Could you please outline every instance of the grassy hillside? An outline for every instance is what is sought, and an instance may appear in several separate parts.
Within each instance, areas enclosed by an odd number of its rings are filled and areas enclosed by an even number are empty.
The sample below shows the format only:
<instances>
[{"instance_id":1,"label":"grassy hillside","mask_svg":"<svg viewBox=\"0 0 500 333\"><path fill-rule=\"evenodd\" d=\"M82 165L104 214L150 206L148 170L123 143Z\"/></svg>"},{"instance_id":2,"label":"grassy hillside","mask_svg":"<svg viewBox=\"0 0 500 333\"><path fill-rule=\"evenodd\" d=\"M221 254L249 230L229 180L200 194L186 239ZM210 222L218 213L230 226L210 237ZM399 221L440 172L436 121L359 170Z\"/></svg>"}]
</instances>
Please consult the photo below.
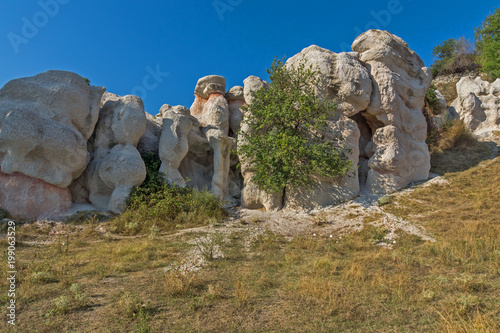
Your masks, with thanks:
<instances>
[{"instance_id":1,"label":"grassy hillside","mask_svg":"<svg viewBox=\"0 0 500 333\"><path fill-rule=\"evenodd\" d=\"M384 210L422 226L435 238L437 242L425 242L417 237L401 233L391 249L375 245L388 231L368 224L381 216L367 216L363 231L341 236L322 238L305 235L290 240L271 232L254 233L248 225L229 229L220 224L204 229L175 234L151 234L144 236L121 236L108 232L112 222L98 224L91 220L81 225L30 225L22 228L17 256L19 268L18 294L18 324L14 332L248 332L265 331L288 332L498 332L500 328L500 228L500 157L461 173L447 174L443 182L418 189L408 194L393 196L391 203L383 206ZM7 296L3 293L0 299L2 316L5 316ZM0 287L6 289L5 270L1 270ZM5 331L6 323L2 319L0 330Z\"/></svg>"}]
</instances>

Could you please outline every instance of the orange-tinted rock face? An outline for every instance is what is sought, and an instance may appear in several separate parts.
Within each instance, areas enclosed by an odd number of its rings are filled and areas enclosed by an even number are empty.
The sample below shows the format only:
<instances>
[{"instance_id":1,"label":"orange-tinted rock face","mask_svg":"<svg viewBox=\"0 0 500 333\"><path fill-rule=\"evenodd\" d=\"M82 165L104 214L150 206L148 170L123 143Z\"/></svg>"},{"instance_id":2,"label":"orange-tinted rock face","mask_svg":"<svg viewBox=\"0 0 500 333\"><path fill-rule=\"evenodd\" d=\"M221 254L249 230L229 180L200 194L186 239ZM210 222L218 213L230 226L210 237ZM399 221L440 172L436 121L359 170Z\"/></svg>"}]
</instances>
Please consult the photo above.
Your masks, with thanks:
<instances>
[{"instance_id":1,"label":"orange-tinted rock face","mask_svg":"<svg viewBox=\"0 0 500 333\"><path fill-rule=\"evenodd\" d=\"M190 109L191 113L193 116L200 115L203 111L204 104L209 100L197 95L196 96L195 94L195 99Z\"/></svg>"},{"instance_id":2,"label":"orange-tinted rock face","mask_svg":"<svg viewBox=\"0 0 500 333\"><path fill-rule=\"evenodd\" d=\"M16 218L32 219L40 217L47 217L56 215L68 211L71 206L71 198L70 191L47 183L38 179L30 177L20 173L15 173L11 175L5 174L0 171L0 205L9 212L16 212Z\"/></svg>"}]
</instances>

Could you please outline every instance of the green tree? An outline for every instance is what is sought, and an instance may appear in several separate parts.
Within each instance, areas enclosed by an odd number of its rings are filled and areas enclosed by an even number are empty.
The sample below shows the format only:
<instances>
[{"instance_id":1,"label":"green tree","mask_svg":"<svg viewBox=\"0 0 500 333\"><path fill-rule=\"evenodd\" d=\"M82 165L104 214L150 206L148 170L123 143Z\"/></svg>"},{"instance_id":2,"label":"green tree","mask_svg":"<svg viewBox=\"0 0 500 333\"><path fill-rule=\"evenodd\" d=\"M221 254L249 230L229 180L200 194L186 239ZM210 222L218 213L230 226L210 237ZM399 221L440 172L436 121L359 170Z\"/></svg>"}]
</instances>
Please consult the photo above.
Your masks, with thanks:
<instances>
[{"instance_id":1,"label":"green tree","mask_svg":"<svg viewBox=\"0 0 500 333\"><path fill-rule=\"evenodd\" d=\"M452 38L445 41L433 48L432 54L436 59L431 67L432 73L434 77L455 73L462 73L468 70L474 70L479 67L476 61L476 56L470 42L462 36L461 38L457 39Z\"/></svg>"},{"instance_id":2,"label":"green tree","mask_svg":"<svg viewBox=\"0 0 500 333\"><path fill-rule=\"evenodd\" d=\"M493 14L487 17L479 27L475 29L476 49L479 56L479 60L484 72L491 75L495 78L500 77L500 8L497 8Z\"/></svg>"},{"instance_id":3,"label":"green tree","mask_svg":"<svg viewBox=\"0 0 500 333\"><path fill-rule=\"evenodd\" d=\"M239 155L243 162L251 164L255 174L252 179L257 186L268 193L284 193L286 189L291 189L303 186L307 188L312 185L312 175L331 177L344 176L353 164L347 157L342 137L332 131L327 121L333 117L336 110L334 103L318 98L315 89L322 84L319 74L310 67L306 67L304 58L296 68L287 68L281 60L275 59L270 69L267 70L271 81L268 87L252 92L254 102L245 108L244 127L240 134L241 143L238 149Z\"/></svg>"}]
</instances>

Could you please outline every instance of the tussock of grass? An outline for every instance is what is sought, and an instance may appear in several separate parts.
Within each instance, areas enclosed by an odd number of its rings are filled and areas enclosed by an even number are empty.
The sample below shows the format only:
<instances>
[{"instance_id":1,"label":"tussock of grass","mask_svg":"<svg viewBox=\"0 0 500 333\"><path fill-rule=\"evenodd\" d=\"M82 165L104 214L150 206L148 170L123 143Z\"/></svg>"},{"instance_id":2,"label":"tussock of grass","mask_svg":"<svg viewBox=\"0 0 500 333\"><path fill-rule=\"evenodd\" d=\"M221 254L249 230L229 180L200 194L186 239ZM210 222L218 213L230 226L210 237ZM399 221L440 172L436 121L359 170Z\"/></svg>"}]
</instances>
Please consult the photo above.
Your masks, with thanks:
<instances>
[{"instance_id":1,"label":"tussock of grass","mask_svg":"<svg viewBox=\"0 0 500 333\"><path fill-rule=\"evenodd\" d=\"M430 134L427 141L429 145L429 149L431 154L431 172L442 174L449 172L457 172L466 170L476 165L480 162L490 157L491 151L487 144L479 142L466 127L462 121L458 120L454 120L453 122L446 124L440 129L430 129Z\"/></svg>"}]
</instances>

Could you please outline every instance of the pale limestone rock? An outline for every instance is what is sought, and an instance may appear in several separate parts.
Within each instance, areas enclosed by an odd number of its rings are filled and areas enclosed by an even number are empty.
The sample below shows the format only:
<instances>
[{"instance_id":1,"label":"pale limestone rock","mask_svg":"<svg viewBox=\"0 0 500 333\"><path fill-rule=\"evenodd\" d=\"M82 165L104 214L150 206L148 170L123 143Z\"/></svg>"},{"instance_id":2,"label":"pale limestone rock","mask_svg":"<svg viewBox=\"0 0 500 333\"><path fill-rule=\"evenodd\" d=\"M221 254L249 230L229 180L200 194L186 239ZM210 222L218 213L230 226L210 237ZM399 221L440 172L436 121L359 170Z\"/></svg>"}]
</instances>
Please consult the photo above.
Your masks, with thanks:
<instances>
[{"instance_id":1,"label":"pale limestone rock","mask_svg":"<svg viewBox=\"0 0 500 333\"><path fill-rule=\"evenodd\" d=\"M137 148L141 154L146 153L151 153L156 154L159 150L159 141L162 129L162 124L159 124L158 120L163 118L155 117L146 112L146 126L144 134L140 138Z\"/></svg>"},{"instance_id":2,"label":"pale limestone rock","mask_svg":"<svg viewBox=\"0 0 500 333\"><path fill-rule=\"evenodd\" d=\"M63 213L71 206L71 196L68 187L74 179L80 176L85 169L89 160L89 153L87 149L87 139L92 135L98 118L99 102L105 88L89 86L83 78L76 74L62 71L49 71L32 77L13 80L7 83L0 91L0 170L2 174L0 204L8 209L12 215L25 218L48 217L53 214Z\"/></svg>"},{"instance_id":3,"label":"pale limestone rock","mask_svg":"<svg viewBox=\"0 0 500 333\"><path fill-rule=\"evenodd\" d=\"M30 220L39 218L56 216L69 210L71 206L71 195L69 189L56 186L35 178L29 177L20 173L5 174L0 171L0 206L4 208L12 217L17 218Z\"/></svg>"},{"instance_id":4,"label":"pale limestone rock","mask_svg":"<svg viewBox=\"0 0 500 333\"><path fill-rule=\"evenodd\" d=\"M339 111L349 117L365 110L370 102L370 98L372 90L372 83L369 73L365 67L360 63L358 54L354 52L338 54L314 45L304 49L299 53L291 58L286 62L286 66L298 68L299 64L305 59L305 63L307 67L312 66L312 70L319 71L321 80L321 84L317 89L318 96L325 99L336 102Z\"/></svg>"},{"instance_id":5,"label":"pale limestone rock","mask_svg":"<svg viewBox=\"0 0 500 333\"><path fill-rule=\"evenodd\" d=\"M244 88L240 86L235 86L226 93L225 97L228 103L229 115L229 127L233 134L237 134L240 128L243 116L243 112L240 108L245 105L244 92Z\"/></svg>"},{"instance_id":6,"label":"pale limestone rock","mask_svg":"<svg viewBox=\"0 0 500 333\"><path fill-rule=\"evenodd\" d=\"M269 84L258 77L252 75L247 78L243 81L244 83L244 99L247 105L251 105L253 101L252 92L256 91L263 88L267 88Z\"/></svg>"},{"instance_id":7,"label":"pale limestone rock","mask_svg":"<svg viewBox=\"0 0 500 333\"><path fill-rule=\"evenodd\" d=\"M476 135L482 135L496 130L500 130L500 78L493 83L485 82L479 77L473 79L470 77L463 77L457 84L457 88L458 98L453 104L456 111L467 127Z\"/></svg>"},{"instance_id":8,"label":"pale limestone rock","mask_svg":"<svg viewBox=\"0 0 500 333\"><path fill-rule=\"evenodd\" d=\"M172 107L168 105L164 105L161 110L162 117L164 118L163 125L159 142L159 156L162 162L160 172L165 173L167 181L180 186L185 186L185 180L179 172L179 167L181 162L187 154L189 150L189 134L193 126L199 126L197 119L190 115L190 110L182 106Z\"/></svg>"},{"instance_id":9,"label":"pale limestone rock","mask_svg":"<svg viewBox=\"0 0 500 333\"><path fill-rule=\"evenodd\" d=\"M86 141L92 134L99 115L99 103L106 88L90 86L81 76L71 72L51 70L31 77L13 80L7 83L0 91L0 113L7 111L22 111L29 110L43 117L48 118L73 128L81 134Z\"/></svg>"},{"instance_id":10,"label":"pale limestone rock","mask_svg":"<svg viewBox=\"0 0 500 333\"><path fill-rule=\"evenodd\" d=\"M13 80L7 83L0 91L0 163L2 172L9 174L19 172L57 186L65 188L84 171L90 155L86 150L86 141L93 132L98 115L99 101L105 88L89 86L83 78L73 73L61 71L49 71L32 77Z\"/></svg>"},{"instance_id":11,"label":"pale limestone rock","mask_svg":"<svg viewBox=\"0 0 500 333\"><path fill-rule=\"evenodd\" d=\"M425 141L427 132L427 125L422 112L425 102L425 94L430 85L432 77L429 69L425 67L419 56L409 48L407 44L400 38L385 31L375 30L370 30L358 37L352 45L352 49L360 54L360 59L370 72L374 86L370 104L363 114L374 133L372 150L373 154L368 163L369 169L366 186L369 191L380 193L386 193L395 191L405 187L412 182L428 179L430 167L430 155Z\"/></svg>"},{"instance_id":12,"label":"pale limestone rock","mask_svg":"<svg viewBox=\"0 0 500 333\"><path fill-rule=\"evenodd\" d=\"M224 95L226 90L226 81L224 77L216 75L209 75L199 79L195 88L195 94L203 98L208 98L212 94L220 94Z\"/></svg>"},{"instance_id":13,"label":"pale limestone rock","mask_svg":"<svg viewBox=\"0 0 500 333\"><path fill-rule=\"evenodd\" d=\"M72 189L74 195L82 192L82 188L88 190L88 200L98 208L108 210L114 213L121 213L125 208L126 200L133 186L141 185L146 177L146 169L139 152L136 147L146 128L146 117L142 100L138 97L130 95L122 97L112 94L106 94L101 103L100 115L93 138L89 143L92 158L83 176Z\"/></svg>"}]
</instances>

